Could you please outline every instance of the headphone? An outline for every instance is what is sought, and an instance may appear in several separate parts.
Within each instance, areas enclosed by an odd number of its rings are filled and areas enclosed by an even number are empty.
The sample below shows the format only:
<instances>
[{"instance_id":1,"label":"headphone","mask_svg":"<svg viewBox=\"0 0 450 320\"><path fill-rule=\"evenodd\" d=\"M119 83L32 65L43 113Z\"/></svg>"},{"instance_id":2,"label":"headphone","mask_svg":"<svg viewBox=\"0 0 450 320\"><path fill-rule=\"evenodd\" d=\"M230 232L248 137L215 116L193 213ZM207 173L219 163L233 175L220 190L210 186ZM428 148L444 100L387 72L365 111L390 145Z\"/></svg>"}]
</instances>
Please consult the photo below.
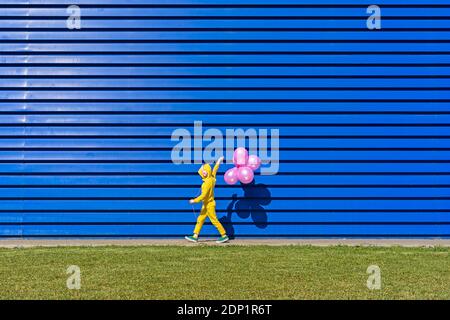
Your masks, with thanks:
<instances>
[{"instance_id":1,"label":"headphone","mask_svg":"<svg viewBox=\"0 0 450 320\"><path fill-rule=\"evenodd\" d=\"M208 174L209 173L205 170L204 169L202 165L202 173L203 177L205 177L206 178Z\"/></svg>"}]
</instances>

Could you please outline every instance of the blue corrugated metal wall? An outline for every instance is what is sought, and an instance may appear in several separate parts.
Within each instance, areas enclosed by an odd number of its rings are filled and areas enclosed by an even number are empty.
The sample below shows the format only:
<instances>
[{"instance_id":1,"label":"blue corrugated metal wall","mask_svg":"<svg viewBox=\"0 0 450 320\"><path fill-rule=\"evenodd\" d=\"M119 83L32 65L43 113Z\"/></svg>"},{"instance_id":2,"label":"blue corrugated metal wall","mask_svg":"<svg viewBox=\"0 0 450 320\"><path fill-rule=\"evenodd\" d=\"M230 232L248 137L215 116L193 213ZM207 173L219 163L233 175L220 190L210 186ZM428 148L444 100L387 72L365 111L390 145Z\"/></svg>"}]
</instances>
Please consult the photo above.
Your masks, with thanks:
<instances>
[{"instance_id":1,"label":"blue corrugated metal wall","mask_svg":"<svg viewBox=\"0 0 450 320\"><path fill-rule=\"evenodd\" d=\"M0 0L0 237L71 236L179 236L192 232L194 217L187 200L198 193L197 165L175 165L170 162L172 130L179 127L192 128L194 120L202 120L204 128L280 128L280 174L273 176L256 176L256 186L244 189L240 186L227 187L220 178L216 191L219 215L229 231L237 236L442 237L450 235L450 131L450 1L324 0L313 1L287 0ZM382 11L382 30L366 30L367 5L378 4ZM81 6L81 30L66 30L67 5ZM208 224L203 234L216 234L215 230Z\"/></svg>"}]
</instances>

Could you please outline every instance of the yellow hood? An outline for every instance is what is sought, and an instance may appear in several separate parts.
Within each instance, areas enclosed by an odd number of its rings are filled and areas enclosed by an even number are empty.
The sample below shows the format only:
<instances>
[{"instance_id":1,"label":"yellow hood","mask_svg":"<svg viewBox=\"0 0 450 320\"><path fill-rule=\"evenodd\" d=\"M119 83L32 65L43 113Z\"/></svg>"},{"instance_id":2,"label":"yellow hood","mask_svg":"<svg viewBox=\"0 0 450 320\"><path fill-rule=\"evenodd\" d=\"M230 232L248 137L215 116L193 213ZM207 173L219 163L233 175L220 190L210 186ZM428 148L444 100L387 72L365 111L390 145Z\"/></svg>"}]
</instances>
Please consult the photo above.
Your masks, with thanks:
<instances>
[{"instance_id":1,"label":"yellow hood","mask_svg":"<svg viewBox=\"0 0 450 320\"><path fill-rule=\"evenodd\" d=\"M209 164L205 164L203 165L202 165L198 171L198 173L201 177L203 179L210 177L211 177L212 170L210 165ZM203 175L203 171L205 171L207 172L207 176L205 178Z\"/></svg>"}]
</instances>

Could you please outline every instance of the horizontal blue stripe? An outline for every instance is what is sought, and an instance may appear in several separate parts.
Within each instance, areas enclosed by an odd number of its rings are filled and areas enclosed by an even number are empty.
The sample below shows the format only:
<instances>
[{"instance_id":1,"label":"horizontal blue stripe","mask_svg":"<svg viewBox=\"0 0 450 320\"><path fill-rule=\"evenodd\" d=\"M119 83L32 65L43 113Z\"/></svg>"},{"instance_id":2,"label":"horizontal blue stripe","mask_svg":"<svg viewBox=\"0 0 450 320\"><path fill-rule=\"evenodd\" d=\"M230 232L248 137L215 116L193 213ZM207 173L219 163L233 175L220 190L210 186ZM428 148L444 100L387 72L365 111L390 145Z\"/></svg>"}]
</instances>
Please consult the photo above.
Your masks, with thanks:
<instances>
[{"instance_id":1,"label":"horizontal blue stripe","mask_svg":"<svg viewBox=\"0 0 450 320\"><path fill-rule=\"evenodd\" d=\"M49 176L45 175L39 176L25 176L21 177L0 175L0 185L26 185L65 185L69 184L78 185L117 185L121 184L126 185L147 185L158 184L162 186L166 185L173 186L192 185L201 183L200 179L194 174L190 176L181 175L177 176L169 175L148 175L138 176L119 176L115 175L109 176L97 176L93 175L85 176L71 176L65 175ZM418 185L450 184L450 180L449 176L444 175L385 175L318 175L300 176L294 179L288 176L281 178L281 176L274 177L270 176L257 176L256 181L259 183L274 185L299 184L312 185L338 185L342 186L349 185ZM223 179L219 179L218 185L224 185Z\"/></svg>"},{"instance_id":2,"label":"horizontal blue stripe","mask_svg":"<svg viewBox=\"0 0 450 320\"><path fill-rule=\"evenodd\" d=\"M169 138L174 130L180 126L164 127L159 126L135 127L118 126L110 127L103 125L93 127L85 126L74 127L72 123L62 126L57 126L35 127L16 126L0 127L0 135L5 136L19 136L26 135L29 137L35 137L40 135L49 136L67 137L74 136L102 136L125 137L144 135L152 136L163 135ZM317 136L317 137L330 136L342 136L346 137L357 136L364 136L368 137L392 135L398 137L402 137L414 135L427 137L442 136L449 136L448 129L446 126L423 127L406 126L392 126L368 127L363 125L350 127L340 126L330 124L318 127L314 127L298 125L294 127L283 127L280 133L281 136L286 135ZM192 133L193 127L191 126L184 127ZM238 127L246 130L249 126L240 126ZM203 128L205 130L209 127L205 124ZM228 128L233 129L234 127L229 124ZM221 128L224 133L227 127ZM262 127L254 126L253 128L258 129ZM263 127L269 129L271 127Z\"/></svg>"},{"instance_id":3,"label":"horizontal blue stripe","mask_svg":"<svg viewBox=\"0 0 450 320\"><path fill-rule=\"evenodd\" d=\"M219 214L217 218L242 224L254 222L267 224L272 223L314 223L321 224L334 223L351 224L357 222L364 224L395 224L446 223L450 222L448 214L436 215L429 213L422 213L408 212L400 214L396 212L379 212L375 213L365 212L338 213L328 212L304 212L278 213L264 214L264 212L253 214L244 215L244 212L234 210L231 214L223 213ZM195 217L192 212L156 213L110 213L104 214L93 212L89 213L26 213L19 217L19 215L14 213L0 213L0 223L15 223L19 222L28 224L37 223L43 224L47 223L58 224L70 223L89 224L89 223L106 224L122 223L139 224L152 223L191 224L195 221Z\"/></svg>"},{"instance_id":4,"label":"horizontal blue stripe","mask_svg":"<svg viewBox=\"0 0 450 320\"><path fill-rule=\"evenodd\" d=\"M180 55L174 54L167 54L163 55L153 54L132 55L128 54L109 55L103 54L69 55L52 55L44 54L32 56L27 56L22 54L14 55L0 55L1 61L6 64L24 64L24 66L33 66L34 64L45 63L57 66L61 64L73 64L74 68L80 64L96 64L100 66L103 64L117 64L121 65L128 64L169 64L173 65L186 64L196 64L200 65L217 64L227 64L231 66L235 64L338 64L390 64L394 65L411 64L448 64L450 61L450 54L437 54L427 55L407 54L401 55L385 54L381 57L380 55L344 54L337 55L321 54L281 54L277 55L261 54L250 54L242 55L230 53L231 54L217 54L213 55L203 54ZM52 80L55 78L48 76L44 81ZM238 85L240 80L236 79ZM73 86L78 84L72 82ZM183 81L181 78L177 81ZM131 81L132 77L127 80Z\"/></svg>"},{"instance_id":5,"label":"horizontal blue stripe","mask_svg":"<svg viewBox=\"0 0 450 320\"><path fill-rule=\"evenodd\" d=\"M69 79L0 79L0 85L4 91L10 88L23 90L26 83L27 91L41 90L50 87L74 90L95 90L95 88L114 90L146 90L161 88L173 90L187 90L193 88L200 88L219 91L234 89L238 88L243 89L277 89L290 92L296 90L306 91L310 88L316 90L327 90L335 88L348 91L362 89L377 91L389 90L396 88L423 90L443 89L450 90L450 77L446 79L352 79L258 79L163 79L109 79L104 79L79 79L75 82ZM127 108L108 108L104 107L96 110L102 111L131 110ZM150 109L136 108L130 112L149 111L156 111L154 107ZM40 111L44 111L50 109L48 105L41 106ZM301 111L300 106L296 106L295 111ZM249 109L241 105L241 111ZM320 111L309 108L311 112ZM425 111L433 111L428 109L421 108ZM66 111L71 106L65 106ZM3 108L0 112L8 111ZM29 106L26 110L33 110Z\"/></svg>"},{"instance_id":6,"label":"horizontal blue stripe","mask_svg":"<svg viewBox=\"0 0 450 320\"><path fill-rule=\"evenodd\" d=\"M104 53L107 52L132 52L136 53L151 52L176 52L180 53L197 52L211 53L220 52L272 52L276 53L297 52L303 52L307 53L316 52L353 52L357 53L370 51L372 54L378 52L425 52L430 53L437 52L447 54L450 50L450 43L386 43L381 45L377 42L373 43L272 43L214 43L214 46L209 43L136 43L132 44L122 43L118 45L114 43L107 44L103 43L91 44L93 43L81 43L77 44L69 43L50 43L39 44L33 43L29 44L25 43L0 44L0 49L3 54L7 52L13 52L22 54L27 51L38 52L71 52L75 51Z\"/></svg>"},{"instance_id":7,"label":"horizontal blue stripe","mask_svg":"<svg viewBox=\"0 0 450 320\"><path fill-rule=\"evenodd\" d=\"M167 161L171 160L170 151L119 151L96 151L92 150L80 151L66 151L62 152L54 151L32 151L20 152L14 151L0 151L1 160L75 160L115 160L119 159L126 160L162 160ZM370 160L374 161L379 160L450 160L450 151L361 151L357 152L353 151L337 151L333 150L323 151L285 151L279 156L283 159L322 160Z\"/></svg>"},{"instance_id":8,"label":"horizontal blue stripe","mask_svg":"<svg viewBox=\"0 0 450 320\"><path fill-rule=\"evenodd\" d=\"M0 119L0 124L45 124L49 126L53 124L62 124L67 125L80 123L88 125L91 124L130 124L169 125L177 128L177 125L191 126L193 131L194 121L202 121L205 125L225 127L242 124L251 124L257 128L261 126L276 128L277 125L285 125L300 126L303 124L326 124L330 125L334 124L343 125L347 124L352 125L356 124L360 125L369 124L397 124L405 126L409 124L435 124L448 125L450 122L450 115L445 114L437 116L435 115L364 115L303 115L295 117L290 117L286 115L271 115L270 119L265 115L256 116L254 115L240 115L232 118L228 114L220 115L213 114L209 115L191 115L175 114L153 115L86 115L65 115L3 115ZM434 92L436 96L440 96L445 97L450 96L445 92ZM178 93L166 93L168 97ZM137 97L139 93L130 93L130 97L133 94ZM347 93L350 97L357 93ZM47 96L51 97L51 91L49 91ZM283 93L276 93L281 97ZM265 92L260 92L260 97ZM255 91L254 97L258 96ZM3 95L0 90L0 97ZM226 93L221 93L223 97ZM72 93L75 96L77 92ZM219 96L220 92L215 94ZM290 97L295 94L289 94ZM327 93L331 94L331 90ZM93 92L92 96L96 96ZM321 94L326 94L326 91Z\"/></svg>"},{"instance_id":9,"label":"horizontal blue stripe","mask_svg":"<svg viewBox=\"0 0 450 320\"><path fill-rule=\"evenodd\" d=\"M433 66L417 67L406 66L372 67L295 67L290 66L280 67L256 67L252 66L240 67L211 67L207 66L199 67L141 67L137 68L125 67L116 68L106 67L78 67L74 66L68 67L13 67L9 68L0 66L0 76L18 76L26 74L31 76L36 75L48 77L53 74L64 76L74 75L85 76L94 75L99 76L118 75L131 77L136 75L159 76L195 76L199 77L218 76L285 76L319 76L354 75L375 76L379 75L390 76L421 76L425 75L430 76L450 76L450 67L437 67ZM82 97L89 97L88 91ZM174 99L178 96L172 92ZM14 99L13 93L8 93L12 95L10 99ZM60 99L63 99L62 93L59 94ZM1 99L5 99L4 93Z\"/></svg>"},{"instance_id":10,"label":"horizontal blue stripe","mask_svg":"<svg viewBox=\"0 0 450 320\"><path fill-rule=\"evenodd\" d=\"M167 5L201 5L205 6L210 5L243 5L243 0L159 0L154 2L154 4ZM93 4L92 0L9 0L1 0L0 4L70 4ZM447 4L447 0L435 0L431 1L421 0L394 0L379 0L378 4L407 4L411 5L430 4ZM244 4L251 5L295 5L299 4L299 0L246 0ZM315 5L322 4L334 4L338 5L343 4L356 4L361 5L366 4L370 4L371 2L367 0L346 0L342 1L334 0L320 0L320 2L314 1L302 1L301 4ZM139 5L150 4L145 0L95 0L95 4L99 5L106 4L114 4L126 6L129 5Z\"/></svg>"},{"instance_id":11,"label":"horizontal blue stripe","mask_svg":"<svg viewBox=\"0 0 450 320\"><path fill-rule=\"evenodd\" d=\"M381 187L361 188L352 187L344 188L334 188L328 187L310 188L291 186L276 188L258 183L254 187L250 187L246 197L242 185L226 186L220 183L216 188L216 198L232 200L235 194L238 200L249 198L270 209L269 203L272 199L285 198L301 199L314 198L327 198L332 197L344 200L350 198L418 198L449 198L450 188L422 188L418 187L392 188ZM31 188L32 186L1 188L0 198L5 199L19 198L46 199L54 198L75 199L107 198L114 199L151 199L155 198L168 199L189 199L200 193L200 186L194 188L195 182L193 186L165 188L158 188L158 186L148 187L133 186L129 187L97 187L91 186L58 188L41 187Z\"/></svg>"},{"instance_id":12,"label":"horizontal blue stripe","mask_svg":"<svg viewBox=\"0 0 450 320\"><path fill-rule=\"evenodd\" d=\"M295 16L304 17L327 16L359 16L366 17L370 15L366 11L363 5L359 8L328 8L324 7L306 8L210 8L128 8L125 6L121 8L82 8L82 13L84 17L126 16L136 16L163 17L167 16L204 17L224 16L237 17L246 16L250 17L259 16ZM450 15L450 8L419 8L395 8L387 7L382 10L383 16L445 16ZM37 16L46 16L67 17L67 12L65 8L34 8L30 9L22 8L7 8L2 10L2 16L8 17L13 16L25 16L31 19ZM99 3L91 0L90 5ZM297 1L297 4L301 5L305 3ZM246 1L240 3L245 5ZM152 3L147 2L145 3L151 5Z\"/></svg>"},{"instance_id":13,"label":"horizontal blue stripe","mask_svg":"<svg viewBox=\"0 0 450 320\"><path fill-rule=\"evenodd\" d=\"M281 143L281 148L296 148L300 149L304 148L308 149L319 148L361 148L365 149L370 148L376 149L383 148L416 148L420 146L424 148L450 148L450 139L438 139L434 140L426 139L335 139L286 139ZM173 148L176 144L168 139L69 139L38 139L26 140L25 143L19 139L6 139L2 141L1 148L13 147L34 148L132 148ZM203 143L208 146L208 141Z\"/></svg>"},{"instance_id":14,"label":"horizontal blue stripe","mask_svg":"<svg viewBox=\"0 0 450 320\"><path fill-rule=\"evenodd\" d=\"M319 234L323 236L342 235L363 234L368 236L373 235L402 235L407 236L414 235L418 236L432 234L438 236L450 235L450 226L433 225L411 226L407 225L401 226L394 225L394 226L385 225L375 226L332 226L328 225L324 226L298 225L270 225L265 228L258 228L254 226L244 225L234 225L235 234L250 234L258 236L271 235L315 235ZM137 235L151 235L151 236L172 234L179 235L185 235L191 233L193 225L184 225L180 226L164 225L142 226L50 226L40 225L38 226L23 226L23 236L54 236L75 235L79 236L100 235L106 236ZM216 235L217 231L211 226L205 226L203 235ZM5 235L10 235L14 229L13 227L8 227L10 231Z\"/></svg>"},{"instance_id":15,"label":"horizontal blue stripe","mask_svg":"<svg viewBox=\"0 0 450 320\"><path fill-rule=\"evenodd\" d=\"M36 103L30 102L26 104L9 102L0 102L0 114L9 112L36 113L52 112L58 114L76 112L82 112L92 114L99 112L118 112L128 114L143 112L154 113L166 113L203 114L220 113L225 114L230 112L249 113L258 113L269 112L282 114L307 112L314 113L330 112L341 113L352 112L356 113L373 112L380 114L394 112L418 113L423 112L450 112L450 103L438 102L418 103L410 102L406 103L398 102L383 103L369 102L340 103L336 102L313 102L305 103L291 102L282 104L270 102L248 102L242 103L210 102L206 105L202 103L170 102L147 103L143 102L137 103L116 102L100 103L89 102L89 103L76 102L64 103L56 102ZM419 84L424 85L428 82L423 79L417 79ZM157 135L163 128L151 129ZM32 135L36 128L28 128L28 133ZM403 83L408 84L408 79L397 79ZM354 79L360 83L364 83L366 79ZM159 83L163 84L166 80L158 79ZM208 79L207 81L213 83L217 79ZM295 79L299 84L303 85L302 80ZM315 79L308 79L307 82L314 83ZM22 80L26 83L32 82L34 80ZM283 83L283 79L272 80ZM431 81L440 82L445 80L440 79ZM209 123L204 123L203 127L208 127ZM342 80L334 80L334 83L338 83ZM370 128L365 128L370 135ZM115 128L113 134L119 129ZM414 131L413 127L408 130ZM135 82L140 80L129 80ZM97 79L92 81L102 81Z\"/></svg>"},{"instance_id":16,"label":"horizontal blue stripe","mask_svg":"<svg viewBox=\"0 0 450 320\"><path fill-rule=\"evenodd\" d=\"M277 29L355 29L367 31L366 20L368 15L359 18L335 20L331 18L325 19L321 18L298 20L284 20L264 18L257 20L234 20L230 19L222 20L209 20L205 19L199 20L187 19L166 20L162 19L152 20L120 20L120 25L115 18L98 20L83 20L82 26L82 30L97 29L111 30L129 28L138 30L147 29L214 29L218 28L223 29L266 29L264 28ZM444 28L449 28L447 20L419 20L412 17L407 19L399 19L393 18L386 20L382 20L382 28L386 30L393 29L432 29L438 31ZM11 20L3 19L0 28L27 29L33 28L40 29L56 28L59 29L67 29L66 20L60 19L49 18L46 20ZM416 17L420 14L416 12Z\"/></svg>"},{"instance_id":17,"label":"horizontal blue stripe","mask_svg":"<svg viewBox=\"0 0 450 320\"><path fill-rule=\"evenodd\" d=\"M123 163L115 164L93 164L73 163L69 164L59 163L26 164L16 163L0 163L0 174L23 174L24 171L31 174L44 173L79 173L81 174L112 173L124 175L129 174L144 173L157 173L161 172L174 174L179 173L186 174L196 172L200 165L198 164L190 164L176 165L170 163L132 164ZM404 173L450 173L450 159L448 163L347 163L284 163L280 164L281 172L286 173L314 173L333 172L340 173L344 172L351 173L357 173L364 172L368 173L377 172ZM222 173L229 168L226 164L219 172ZM229 165L232 165L231 160L229 160Z\"/></svg>"},{"instance_id":18,"label":"horizontal blue stripe","mask_svg":"<svg viewBox=\"0 0 450 320\"><path fill-rule=\"evenodd\" d=\"M156 200L122 200L118 201L106 200L89 200L30 200L25 202L21 200L2 200L2 211L15 210L55 210L59 211L72 210L76 210L93 211L98 210L115 211L113 210L136 211L143 210L147 211L170 210L186 210L190 209L185 199L175 200L170 201L162 199L160 201ZM443 210L450 211L450 200L430 200L426 201L414 200L385 200L381 201L375 200L349 200L345 201L331 200L277 200L275 199L270 202L270 207L267 211L276 210L324 210L328 211L337 210L407 210ZM222 211L230 204L230 200L216 200L217 207ZM249 200L250 205L257 206L257 201L253 202ZM197 211L201 207L197 205Z\"/></svg>"},{"instance_id":19,"label":"horizontal blue stripe","mask_svg":"<svg viewBox=\"0 0 450 320\"><path fill-rule=\"evenodd\" d=\"M314 31L304 32L292 31L272 32L268 31L260 32L247 32L243 31L235 32L225 32L215 31L201 32L202 31L190 32L186 31L182 32L93 32L72 33L62 32L0 32L0 37L5 40L48 40L52 41L65 40L87 40L91 39L106 40L263 40L353 40L450 40L450 32L438 32L433 31L425 32L391 32L387 31L380 33L368 31L364 32L352 32ZM445 14L450 17L450 8Z\"/></svg>"},{"instance_id":20,"label":"horizontal blue stripe","mask_svg":"<svg viewBox=\"0 0 450 320\"><path fill-rule=\"evenodd\" d=\"M0 151L0 155L3 160L94 160L115 160L119 159L126 160L162 160L167 161L171 160L170 151L119 151L101 151L88 150L84 151L67 151L63 152L53 151L28 151L20 153L16 151ZM333 150L323 151L287 151L283 150L281 155L281 159L323 160L370 160L374 161L379 160L450 160L450 152L446 151L361 151L357 152L353 151L337 151Z\"/></svg>"}]
</instances>

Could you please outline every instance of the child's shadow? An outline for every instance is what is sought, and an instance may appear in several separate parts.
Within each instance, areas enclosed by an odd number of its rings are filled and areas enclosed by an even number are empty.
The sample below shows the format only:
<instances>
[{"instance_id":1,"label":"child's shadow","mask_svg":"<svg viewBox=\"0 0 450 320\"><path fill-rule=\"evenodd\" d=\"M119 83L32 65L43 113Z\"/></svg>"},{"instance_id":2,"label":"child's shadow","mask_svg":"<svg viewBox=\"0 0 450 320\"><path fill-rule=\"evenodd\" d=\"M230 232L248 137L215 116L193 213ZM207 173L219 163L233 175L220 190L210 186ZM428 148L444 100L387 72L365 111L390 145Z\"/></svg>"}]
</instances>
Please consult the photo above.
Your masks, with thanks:
<instances>
[{"instance_id":1,"label":"child's shadow","mask_svg":"<svg viewBox=\"0 0 450 320\"><path fill-rule=\"evenodd\" d=\"M251 217L253 224L258 228L265 229L268 224L268 218L266 210L263 206L269 205L271 202L271 194L268 188L263 184L256 184L254 181L249 184L241 184L244 193L243 197L238 198L236 194L232 194L232 200L227 207L227 215L220 219L230 237L234 237L234 229L232 221L232 215L234 211L242 220Z\"/></svg>"}]
</instances>

